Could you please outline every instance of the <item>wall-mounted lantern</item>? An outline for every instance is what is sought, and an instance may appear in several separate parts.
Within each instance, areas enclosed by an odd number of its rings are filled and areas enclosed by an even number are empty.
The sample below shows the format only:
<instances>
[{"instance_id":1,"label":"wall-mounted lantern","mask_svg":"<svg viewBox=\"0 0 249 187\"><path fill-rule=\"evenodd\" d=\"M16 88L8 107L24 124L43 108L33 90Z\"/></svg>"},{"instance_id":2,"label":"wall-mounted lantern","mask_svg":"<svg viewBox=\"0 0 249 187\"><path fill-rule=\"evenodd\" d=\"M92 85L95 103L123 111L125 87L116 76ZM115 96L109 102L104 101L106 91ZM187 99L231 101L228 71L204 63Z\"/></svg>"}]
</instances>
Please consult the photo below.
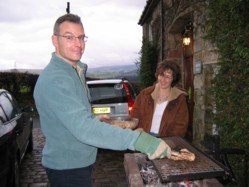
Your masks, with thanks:
<instances>
[{"instance_id":1,"label":"wall-mounted lantern","mask_svg":"<svg viewBox=\"0 0 249 187\"><path fill-rule=\"evenodd\" d=\"M185 24L184 30L182 36L183 37L182 40L184 46L186 46L190 45L191 41L191 34L193 29L193 25L191 21L190 20L186 26Z\"/></svg>"},{"instance_id":2,"label":"wall-mounted lantern","mask_svg":"<svg viewBox=\"0 0 249 187\"><path fill-rule=\"evenodd\" d=\"M183 45L188 46L191 42L191 40L189 36L183 36Z\"/></svg>"}]
</instances>

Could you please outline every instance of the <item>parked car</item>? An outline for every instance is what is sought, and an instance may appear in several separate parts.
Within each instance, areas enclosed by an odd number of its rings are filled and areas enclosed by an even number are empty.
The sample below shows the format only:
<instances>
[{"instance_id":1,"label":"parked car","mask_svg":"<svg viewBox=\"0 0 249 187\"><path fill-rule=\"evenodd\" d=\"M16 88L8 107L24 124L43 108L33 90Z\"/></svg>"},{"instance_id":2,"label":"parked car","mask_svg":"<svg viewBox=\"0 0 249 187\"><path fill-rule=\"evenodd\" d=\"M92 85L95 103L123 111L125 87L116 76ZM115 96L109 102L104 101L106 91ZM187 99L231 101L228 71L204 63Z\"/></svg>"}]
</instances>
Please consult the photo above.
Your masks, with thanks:
<instances>
[{"instance_id":1,"label":"parked car","mask_svg":"<svg viewBox=\"0 0 249 187\"><path fill-rule=\"evenodd\" d=\"M105 79L103 80L97 80L87 81L88 86L90 91L92 108L92 112L96 115L103 114L107 114L111 116L112 117L121 117L128 118L129 114L129 113L132 109L135 100L137 95L137 92L135 88L128 80L124 79Z\"/></svg>"},{"instance_id":2,"label":"parked car","mask_svg":"<svg viewBox=\"0 0 249 187\"><path fill-rule=\"evenodd\" d=\"M32 118L28 115L28 111L32 111L28 107L23 109L18 105L16 101L10 93L4 89L0 89L0 187L19 187L19 167L23 159L26 152L31 152L33 148L32 131L33 126L33 122Z\"/></svg>"}]
</instances>

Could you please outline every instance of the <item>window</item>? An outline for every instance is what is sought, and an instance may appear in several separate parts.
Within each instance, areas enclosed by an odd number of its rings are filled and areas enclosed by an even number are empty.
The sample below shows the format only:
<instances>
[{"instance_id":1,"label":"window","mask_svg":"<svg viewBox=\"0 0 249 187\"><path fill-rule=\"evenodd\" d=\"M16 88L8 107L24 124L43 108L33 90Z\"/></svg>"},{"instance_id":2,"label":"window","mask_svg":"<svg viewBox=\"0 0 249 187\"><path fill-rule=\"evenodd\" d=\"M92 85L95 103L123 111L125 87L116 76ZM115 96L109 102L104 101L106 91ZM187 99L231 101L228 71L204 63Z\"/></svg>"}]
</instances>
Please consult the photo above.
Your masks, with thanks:
<instances>
[{"instance_id":1,"label":"window","mask_svg":"<svg viewBox=\"0 0 249 187\"><path fill-rule=\"evenodd\" d=\"M2 107L0 103L0 124L2 124L7 121L7 118L5 112L4 112Z\"/></svg>"},{"instance_id":2,"label":"window","mask_svg":"<svg viewBox=\"0 0 249 187\"><path fill-rule=\"evenodd\" d=\"M20 112L20 110L13 98L8 92L4 91L2 92L0 92L0 137L1 137L12 130L16 125L17 124L16 121L9 121L13 118L17 116Z\"/></svg>"},{"instance_id":3,"label":"window","mask_svg":"<svg viewBox=\"0 0 249 187\"><path fill-rule=\"evenodd\" d=\"M6 92L2 92L0 95L0 115L2 120L7 121L17 116L20 112L20 111L11 95L10 94Z\"/></svg>"},{"instance_id":4,"label":"window","mask_svg":"<svg viewBox=\"0 0 249 187\"><path fill-rule=\"evenodd\" d=\"M88 84L91 95L91 100L92 104L97 104L116 103L122 103L127 102L127 97L124 89L122 84L95 84L97 85L93 84L91 85L89 85Z\"/></svg>"}]
</instances>

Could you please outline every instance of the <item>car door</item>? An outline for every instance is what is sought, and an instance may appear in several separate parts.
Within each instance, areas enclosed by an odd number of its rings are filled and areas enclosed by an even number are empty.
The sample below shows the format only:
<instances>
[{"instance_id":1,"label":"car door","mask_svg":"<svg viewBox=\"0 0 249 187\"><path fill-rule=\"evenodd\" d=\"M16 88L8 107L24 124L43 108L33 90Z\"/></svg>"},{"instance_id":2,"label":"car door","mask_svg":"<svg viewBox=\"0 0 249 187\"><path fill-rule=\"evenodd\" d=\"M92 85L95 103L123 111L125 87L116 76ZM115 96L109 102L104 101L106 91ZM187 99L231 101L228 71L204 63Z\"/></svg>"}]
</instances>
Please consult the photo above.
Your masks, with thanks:
<instances>
[{"instance_id":1,"label":"car door","mask_svg":"<svg viewBox=\"0 0 249 187\"><path fill-rule=\"evenodd\" d=\"M1 137L9 133L16 127L16 123L12 123L12 117L11 117L13 113L13 106L9 98L8 97L6 92L1 92L0 95L0 116L1 126L0 137Z\"/></svg>"},{"instance_id":2,"label":"car door","mask_svg":"<svg viewBox=\"0 0 249 187\"><path fill-rule=\"evenodd\" d=\"M25 117L17 103L10 93L6 92L4 92L0 97L1 101L4 102L3 107L2 105L4 112L5 110L6 117L8 122L14 126L15 124L14 131L16 138L16 142L18 147L20 151L20 158L22 158L26 149L28 142L28 138L30 133L29 120L25 119Z\"/></svg>"},{"instance_id":3,"label":"car door","mask_svg":"<svg viewBox=\"0 0 249 187\"><path fill-rule=\"evenodd\" d=\"M6 97L6 93L1 90L0 95L0 186L7 186L7 177L11 171L11 160L10 158L12 154L12 150L14 150L13 144L14 138L15 136L13 132L15 127L16 127L16 123L13 123L9 122L8 114L12 109L11 103L9 101Z\"/></svg>"},{"instance_id":4,"label":"car door","mask_svg":"<svg viewBox=\"0 0 249 187\"><path fill-rule=\"evenodd\" d=\"M31 133L30 121L28 115L22 111L15 99L8 93L7 94L7 95L11 103L13 108L11 116L12 117L12 121L14 121L17 123L17 127L15 132L17 136L16 138L18 146L20 150L20 154L21 158L23 157L27 148L29 140L28 141L29 136Z\"/></svg>"}]
</instances>

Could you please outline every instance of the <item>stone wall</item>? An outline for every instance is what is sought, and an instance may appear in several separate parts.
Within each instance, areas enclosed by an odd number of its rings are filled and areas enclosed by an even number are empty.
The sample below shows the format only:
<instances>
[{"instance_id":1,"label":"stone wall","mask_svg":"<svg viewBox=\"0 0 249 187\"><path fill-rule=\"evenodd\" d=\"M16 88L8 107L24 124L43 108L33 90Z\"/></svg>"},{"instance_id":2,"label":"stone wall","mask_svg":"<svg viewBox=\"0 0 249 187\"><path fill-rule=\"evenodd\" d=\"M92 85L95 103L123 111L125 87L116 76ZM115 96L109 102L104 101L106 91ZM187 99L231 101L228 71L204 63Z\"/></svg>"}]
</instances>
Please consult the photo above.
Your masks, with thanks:
<instances>
[{"instance_id":1,"label":"stone wall","mask_svg":"<svg viewBox=\"0 0 249 187\"><path fill-rule=\"evenodd\" d=\"M212 126L213 122L212 118L213 104L212 99L213 97L211 93L212 84L212 80L215 74L215 70L217 67L217 62L218 56L213 45L210 44L210 42L204 39L205 33L205 7L198 7L198 11L195 11L193 15L194 15L194 58L193 62L194 68L198 62L202 67L201 73L195 74L194 79L195 97L194 120L194 134L195 140L203 140L205 134L212 134Z\"/></svg>"}]
</instances>

